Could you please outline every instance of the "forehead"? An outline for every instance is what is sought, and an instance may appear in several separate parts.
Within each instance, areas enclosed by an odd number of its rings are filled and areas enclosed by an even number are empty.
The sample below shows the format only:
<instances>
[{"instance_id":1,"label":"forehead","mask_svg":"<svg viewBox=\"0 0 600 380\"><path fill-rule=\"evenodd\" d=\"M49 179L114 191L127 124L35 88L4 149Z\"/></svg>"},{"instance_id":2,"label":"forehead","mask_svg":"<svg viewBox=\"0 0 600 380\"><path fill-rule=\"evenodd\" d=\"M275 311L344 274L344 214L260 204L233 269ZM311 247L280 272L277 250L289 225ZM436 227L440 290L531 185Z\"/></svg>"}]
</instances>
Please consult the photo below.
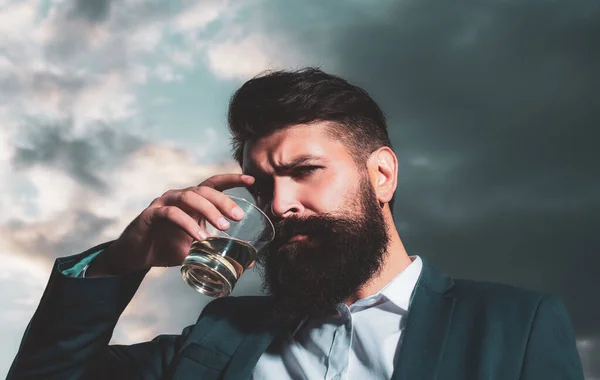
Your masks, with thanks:
<instances>
[{"instance_id":1,"label":"forehead","mask_svg":"<svg viewBox=\"0 0 600 380\"><path fill-rule=\"evenodd\" d=\"M243 167L244 172L257 170L262 171L269 171L270 167L287 163L301 156L313 156L327 161L344 160L350 157L344 144L338 139L328 134L326 122L308 124L300 124L277 131L270 135L254 141L247 141L244 146Z\"/></svg>"}]
</instances>

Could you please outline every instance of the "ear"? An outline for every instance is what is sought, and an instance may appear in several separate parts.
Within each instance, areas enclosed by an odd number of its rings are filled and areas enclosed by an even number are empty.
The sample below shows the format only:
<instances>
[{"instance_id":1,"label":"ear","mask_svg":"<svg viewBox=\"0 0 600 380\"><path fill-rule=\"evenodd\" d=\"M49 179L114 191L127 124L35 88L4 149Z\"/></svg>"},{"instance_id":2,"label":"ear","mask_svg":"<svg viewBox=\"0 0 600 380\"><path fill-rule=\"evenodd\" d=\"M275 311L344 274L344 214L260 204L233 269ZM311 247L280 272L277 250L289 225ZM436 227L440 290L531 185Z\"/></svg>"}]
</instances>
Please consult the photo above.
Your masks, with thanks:
<instances>
[{"instance_id":1,"label":"ear","mask_svg":"<svg viewBox=\"0 0 600 380\"><path fill-rule=\"evenodd\" d=\"M381 147L372 153L367 164L371 182L378 201L381 203L388 203L392 198L397 186L397 171L398 165L396 156L392 149L388 147Z\"/></svg>"}]
</instances>

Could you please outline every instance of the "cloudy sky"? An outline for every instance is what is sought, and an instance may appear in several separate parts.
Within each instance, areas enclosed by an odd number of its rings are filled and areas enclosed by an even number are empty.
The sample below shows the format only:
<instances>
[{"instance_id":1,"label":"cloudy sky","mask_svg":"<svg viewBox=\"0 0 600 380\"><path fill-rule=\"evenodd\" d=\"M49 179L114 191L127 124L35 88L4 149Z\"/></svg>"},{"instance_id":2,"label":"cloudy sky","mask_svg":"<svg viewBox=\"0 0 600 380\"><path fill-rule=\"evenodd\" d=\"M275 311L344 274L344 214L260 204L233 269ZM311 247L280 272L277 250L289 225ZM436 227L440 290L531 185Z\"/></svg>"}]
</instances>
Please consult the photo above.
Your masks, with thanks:
<instances>
[{"instance_id":1,"label":"cloudy sky","mask_svg":"<svg viewBox=\"0 0 600 380\"><path fill-rule=\"evenodd\" d=\"M242 1L48 0L0 0L0 263L0 376L4 377L15 354L23 332L38 303L55 257L71 255L115 237L151 200L168 189L191 186L216 173L239 171L229 155L225 115L229 96L245 80L265 69L317 65L367 89L388 115L391 140L400 162L395 214L398 228L409 253L423 256L451 275L513 284L560 295L570 311L588 379L600 379L600 302L596 301L600 285L600 182L598 144L600 136L600 4L595 0L558 1L508 0L352 0L320 1L246 0ZM112 342L131 343L150 339L159 333L176 333L194 321L207 300L183 283L176 268L152 271L123 315ZM257 274L244 275L234 294L257 294L260 286Z\"/></svg>"}]
</instances>

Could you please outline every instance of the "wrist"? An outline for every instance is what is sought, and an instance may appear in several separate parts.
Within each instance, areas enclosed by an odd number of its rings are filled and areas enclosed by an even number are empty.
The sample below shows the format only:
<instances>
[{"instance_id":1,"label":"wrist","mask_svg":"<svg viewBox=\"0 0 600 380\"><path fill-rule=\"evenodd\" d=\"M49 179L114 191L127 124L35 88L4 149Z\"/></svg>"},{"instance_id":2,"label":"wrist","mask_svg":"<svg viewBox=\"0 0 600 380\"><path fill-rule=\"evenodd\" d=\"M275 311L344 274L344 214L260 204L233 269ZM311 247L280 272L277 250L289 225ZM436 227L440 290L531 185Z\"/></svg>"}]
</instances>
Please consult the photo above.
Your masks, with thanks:
<instances>
[{"instance_id":1,"label":"wrist","mask_svg":"<svg viewBox=\"0 0 600 380\"><path fill-rule=\"evenodd\" d=\"M92 277L98 277L116 275L110 271L108 266L106 262L106 250L101 253L85 267L82 273L83 277L89 278Z\"/></svg>"},{"instance_id":2,"label":"wrist","mask_svg":"<svg viewBox=\"0 0 600 380\"><path fill-rule=\"evenodd\" d=\"M133 255L127 254L132 250L120 248L117 241L115 241L96 257L89 265L84 277L117 276L124 275L150 269L150 267L144 265L131 256Z\"/></svg>"}]
</instances>

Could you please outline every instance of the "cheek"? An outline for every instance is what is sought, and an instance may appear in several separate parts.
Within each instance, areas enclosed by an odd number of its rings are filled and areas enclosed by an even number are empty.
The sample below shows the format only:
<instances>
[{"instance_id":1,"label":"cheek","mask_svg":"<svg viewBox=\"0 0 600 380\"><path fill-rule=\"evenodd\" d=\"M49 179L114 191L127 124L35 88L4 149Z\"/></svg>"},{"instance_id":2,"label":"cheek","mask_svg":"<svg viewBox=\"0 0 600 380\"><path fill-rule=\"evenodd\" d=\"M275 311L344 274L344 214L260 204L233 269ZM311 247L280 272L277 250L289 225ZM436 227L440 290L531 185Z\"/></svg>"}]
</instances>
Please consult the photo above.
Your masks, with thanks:
<instances>
[{"instance_id":1,"label":"cheek","mask_svg":"<svg viewBox=\"0 0 600 380\"><path fill-rule=\"evenodd\" d=\"M338 172L330 177L324 178L312 187L310 197L314 200L315 206L317 212L331 212L339 210L344 210L348 203L354 196L352 183L356 180L350 176Z\"/></svg>"}]
</instances>

